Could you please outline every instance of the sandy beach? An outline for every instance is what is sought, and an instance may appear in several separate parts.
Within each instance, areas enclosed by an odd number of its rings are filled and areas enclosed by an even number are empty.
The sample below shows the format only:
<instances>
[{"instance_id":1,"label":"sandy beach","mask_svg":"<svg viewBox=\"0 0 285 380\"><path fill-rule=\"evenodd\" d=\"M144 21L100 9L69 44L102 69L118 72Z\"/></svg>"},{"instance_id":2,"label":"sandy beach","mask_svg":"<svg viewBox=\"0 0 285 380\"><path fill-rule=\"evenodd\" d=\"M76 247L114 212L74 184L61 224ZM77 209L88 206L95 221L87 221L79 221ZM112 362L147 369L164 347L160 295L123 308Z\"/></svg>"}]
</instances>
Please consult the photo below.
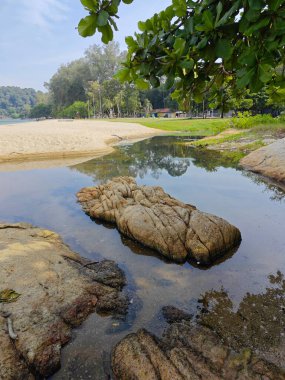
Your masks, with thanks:
<instances>
[{"instance_id":1,"label":"sandy beach","mask_svg":"<svg viewBox=\"0 0 285 380\"><path fill-rule=\"evenodd\" d=\"M0 170L8 170L31 169L37 167L41 168L55 166L69 165L81 162L88 157L94 157L110 153L113 145L123 140L131 140L145 138L163 133L155 129L148 128L138 124L130 123L89 120L46 120L10 125L2 125L0 128Z\"/></svg>"}]
</instances>

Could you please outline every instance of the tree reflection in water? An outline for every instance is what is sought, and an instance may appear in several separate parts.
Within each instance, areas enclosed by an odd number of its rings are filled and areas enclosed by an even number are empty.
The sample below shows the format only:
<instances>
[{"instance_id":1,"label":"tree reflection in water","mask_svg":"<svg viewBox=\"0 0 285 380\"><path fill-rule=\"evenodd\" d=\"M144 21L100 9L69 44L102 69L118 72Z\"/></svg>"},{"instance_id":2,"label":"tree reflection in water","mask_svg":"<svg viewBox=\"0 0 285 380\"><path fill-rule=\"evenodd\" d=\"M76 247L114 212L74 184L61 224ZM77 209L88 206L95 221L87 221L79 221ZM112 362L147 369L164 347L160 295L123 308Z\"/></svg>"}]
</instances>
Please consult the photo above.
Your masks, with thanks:
<instances>
[{"instance_id":1,"label":"tree reflection in water","mask_svg":"<svg viewBox=\"0 0 285 380\"><path fill-rule=\"evenodd\" d=\"M220 152L203 148L194 148L188 144L190 137L157 136L150 139L145 140L129 145L122 145L116 148L114 152L106 156L94 159L71 167L72 170L76 170L88 175L93 178L95 182L103 182L114 177L121 176L128 176L144 178L146 175L150 175L157 180L162 175L163 171L168 173L171 177L179 177L185 174L189 169L191 165L205 170L208 172L213 172L217 171L219 167L238 169L238 162L242 158L243 154L239 152ZM241 171L241 173L260 185L265 185L265 190L267 189L273 193L272 200L282 201L285 195L284 190L280 189L277 184L271 183L259 176L249 172Z\"/></svg>"},{"instance_id":2,"label":"tree reflection in water","mask_svg":"<svg viewBox=\"0 0 285 380\"><path fill-rule=\"evenodd\" d=\"M278 271L276 275L271 275L268 277L270 285L264 293L258 294L247 293L235 312L233 303L226 290L217 291L213 290L205 293L199 301L202 305L198 317L198 322L214 331L222 338L224 342L235 350L240 350L245 348L249 348L273 361L278 365L285 366L285 303L285 282L284 275Z\"/></svg>"},{"instance_id":3,"label":"tree reflection in water","mask_svg":"<svg viewBox=\"0 0 285 380\"><path fill-rule=\"evenodd\" d=\"M118 176L130 176L143 178L146 174L150 173L155 178L159 178L162 170L166 170L169 175L175 177L183 175L187 170L190 165L189 147L184 144L173 143L173 138L163 137L158 137L138 142L131 145L124 145L117 147L115 151L109 155L99 158L74 166L75 169L92 176L97 180L102 181Z\"/></svg>"}]
</instances>

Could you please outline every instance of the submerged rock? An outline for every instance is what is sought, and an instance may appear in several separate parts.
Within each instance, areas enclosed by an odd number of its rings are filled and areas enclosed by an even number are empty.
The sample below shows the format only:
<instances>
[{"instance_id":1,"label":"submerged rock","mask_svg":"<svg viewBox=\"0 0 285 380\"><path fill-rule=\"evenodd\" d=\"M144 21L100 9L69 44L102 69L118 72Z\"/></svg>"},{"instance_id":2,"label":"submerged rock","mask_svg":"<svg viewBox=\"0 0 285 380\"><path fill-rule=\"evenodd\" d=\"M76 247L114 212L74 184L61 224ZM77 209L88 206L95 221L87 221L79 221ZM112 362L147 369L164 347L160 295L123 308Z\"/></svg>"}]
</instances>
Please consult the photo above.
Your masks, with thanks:
<instances>
[{"instance_id":1,"label":"submerged rock","mask_svg":"<svg viewBox=\"0 0 285 380\"><path fill-rule=\"evenodd\" d=\"M90 271L90 275L94 280L99 282L107 286L120 289L126 284L126 279L124 273L118 266L116 263L110 260L104 260L97 263L92 263L87 267L92 270Z\"/></svg>"},{"instance_id":2,"label":"submerged rock","mask_svg":"<svg viewBox=\"0 0 285 380\"><path fill-rule=\"evenodd\" d=\"M191 315L188 313L173 306L164 306L161 311L162 311L162 314L167 323L171 324L176 322L189 321L192 319L192 315Z\"/></svg>"},{"instance_id":3,"label":"submerged rock","mask_svg":"<svg viewBox=\"0 0 285 380\"><path fill-rule=\"evenodd\" d=\"M77 193L78 200L81 204L84 211L91 217L114 223L123 234L147 246L156 250L169 259L178 262L184 262L188 259L193 259L202 264L208 264L220 257L239 244L241 238L240 231L235 227L219 217L199 211L196 207L179 201L164 192L162 187L138 186L133 178L127 177L118 177L100 186L83 189Z\"/></svg>"},{"instance_id":4,"label":"submerged rock","mask_svg":"<svg viewBox=\"0 0 285 380\"><path fill-rule=\"evenodd\" d=\"M226 379L249 380L258 380L262 379L277 380L285 380L285 372L273 364L254 355L250 350L246 349L238 353L223 345L218 336L206 328L194 326L189 323L173 323L166 331L163 338L159 339L143 329L134 334L129 335L119 342L112 352L112 368L116 380L129 380L133 379L146 380L197 380L201 379L214 380Z\"/></svg>"},{"instance_id":5,"label":"submerged rock","mask_svg":"<svg viewBox=\"0 0 285 380\"><path fill-rule=\"evenodd\" d=\"M115 263L111 261L95 264L89 263L67 247L56 233L21 223L22 224L0 224L0 276L2 289L12 289L20 296L13 302L0 303L0 379L9 380L43 378L52 374L60 367L60 348L70 340L72 327L79 325L97 307L100 311L108 298L107 312L114 313L121 313L126 312L128 304L126 299L120 291L125 282L125 276ZM10 322L10 332L8 327Z\"/></svg>"},{"instance_id":6,"label":"submerged rock","mask_svg":"<svg viewBox=\"0 0 285 380\"><path fill-rule=\"evenodd\" d=\"M240 165L244 168L263 175L274 179L280 182L285 182L285 137L269 145L256 150L245 157L240 161Z\"/></svg>"}]
</instances>

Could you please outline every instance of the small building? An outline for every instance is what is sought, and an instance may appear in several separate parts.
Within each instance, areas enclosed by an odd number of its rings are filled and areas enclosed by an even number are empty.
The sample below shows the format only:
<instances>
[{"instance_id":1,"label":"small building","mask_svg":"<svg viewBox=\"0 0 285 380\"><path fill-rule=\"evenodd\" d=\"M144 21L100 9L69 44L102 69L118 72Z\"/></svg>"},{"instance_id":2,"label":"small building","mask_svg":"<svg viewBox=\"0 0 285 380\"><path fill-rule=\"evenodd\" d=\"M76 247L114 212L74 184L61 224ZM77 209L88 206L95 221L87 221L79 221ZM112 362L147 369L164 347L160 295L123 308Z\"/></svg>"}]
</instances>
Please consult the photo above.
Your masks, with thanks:
<instances>
[{"instance_id":1,"label":"small building","mask_svg":"<svg viewBox=\"0 0 285 380\"><path fill-rule=\"evenodd\" d=\"M152 117L159 117L170 118L175 117L175 112L173 112L169 109L171 108L163 108L161 109L156 109L152 110L151 115L152 113Z\"/></svg>"}]
</instances>

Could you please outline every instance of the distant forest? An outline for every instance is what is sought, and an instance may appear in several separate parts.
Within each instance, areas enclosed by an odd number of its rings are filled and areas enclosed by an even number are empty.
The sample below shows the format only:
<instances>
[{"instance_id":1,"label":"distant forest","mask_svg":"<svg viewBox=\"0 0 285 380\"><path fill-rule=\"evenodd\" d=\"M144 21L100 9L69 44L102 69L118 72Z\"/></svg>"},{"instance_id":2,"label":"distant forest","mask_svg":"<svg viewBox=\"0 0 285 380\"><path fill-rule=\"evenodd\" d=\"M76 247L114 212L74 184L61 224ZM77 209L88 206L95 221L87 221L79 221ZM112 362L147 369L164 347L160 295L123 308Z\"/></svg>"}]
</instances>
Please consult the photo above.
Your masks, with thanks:
<instances>
[{"instance_id":1,"label":"distant forest","mask_svg":"<svg viewBox=\"0 0 285 380\"><path fill-rule=\"evenodd\" d=\"M22 118L27 117L35 118L48 117L80 117L85 118L90 117L135 116L149 113L154 109L169 108L175 111L178 107L178 103L170 98L171 90L167 90L163 87L144 90L140 90L131 84L122 84L114 77L120 67L125 55L120 49L118 44L113 42L106 46L94 45L87 49L83 57L61 66L45 86L49 92L45 93L29 89L21 89L17 87L0 87L0 117Z\"/></svg>"},{"instance_id":2,"label":"distant forest","mask_svg":"<svg viewBox=\"0 0 285 380\"><path fill-rule=\"evenodd\" d=\"M35 90L31 88L27 88L23 89L18 87L10 86L0 86L0 118L25 118L29 117L32 109L38 104L43 101L46 96L44 93Z\"/></svg>"}]
</instances>

